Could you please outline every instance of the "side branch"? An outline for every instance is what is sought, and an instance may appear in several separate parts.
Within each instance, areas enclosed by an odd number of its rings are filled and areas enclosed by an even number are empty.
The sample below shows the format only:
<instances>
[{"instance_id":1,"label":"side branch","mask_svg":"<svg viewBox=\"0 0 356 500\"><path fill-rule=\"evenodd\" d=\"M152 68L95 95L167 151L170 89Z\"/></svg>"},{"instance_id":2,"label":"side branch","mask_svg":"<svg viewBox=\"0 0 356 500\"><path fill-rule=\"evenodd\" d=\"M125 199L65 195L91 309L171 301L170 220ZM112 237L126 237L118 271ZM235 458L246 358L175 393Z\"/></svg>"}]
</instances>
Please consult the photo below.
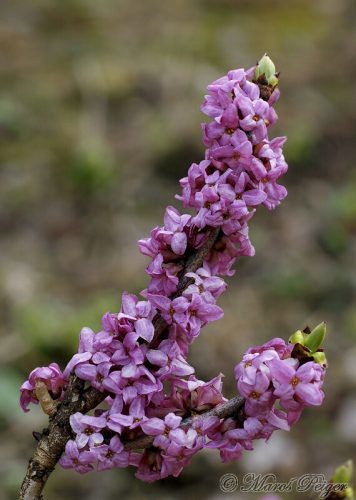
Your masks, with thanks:
<instances>
[{"instance_id":1,"label":"side branch","mask_svg":"<svg viewBox=\"0 0 356 500\"><path fill-rule=\"evenodd\" d=\"M218 405L210 410L200 414L190 417L185 418L181 423L181 427L187 427L191 426L194 420L201 418L207 418L213 416L220 418L234 417L238 415L239 410L242 409L245 400L241 396L237 396L225 402ZM138 449L142 449L147 448L151 446L154 440L154 438L150 436L145 436L132 441L126 442L124 446L125 450L129 451Z\"/></svg>"}]
</instances>

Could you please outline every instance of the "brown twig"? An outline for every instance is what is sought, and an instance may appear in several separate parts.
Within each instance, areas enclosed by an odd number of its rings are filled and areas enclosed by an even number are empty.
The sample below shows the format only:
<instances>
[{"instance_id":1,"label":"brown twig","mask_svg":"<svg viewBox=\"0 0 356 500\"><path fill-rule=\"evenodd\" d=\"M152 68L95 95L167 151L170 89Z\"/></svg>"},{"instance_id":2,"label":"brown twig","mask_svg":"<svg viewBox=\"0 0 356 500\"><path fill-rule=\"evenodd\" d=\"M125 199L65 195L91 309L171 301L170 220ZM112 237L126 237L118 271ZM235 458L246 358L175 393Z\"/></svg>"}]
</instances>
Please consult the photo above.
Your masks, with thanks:
<instances>
[{"instance_id":1,"label":"brown twig","mask_svg":"<svg viewBox=\"0 0 356 500\"><path fill-rule=\"evenodd\" d=\"M226 418L232 416L236 416L238 412L242 407L244 403L244 398L237 396L225 402L218 405L210 410L204 412L200 414L185 418L181 423L181 427L187 427L191 426L194 421L199 418L207 418L212 416L216 416L220 418ZM147 448L151 446L153 442L154 438L150 436L144 436L135 440L126 442L124 446L127 451Z\"/></svg>"}]
</instances>

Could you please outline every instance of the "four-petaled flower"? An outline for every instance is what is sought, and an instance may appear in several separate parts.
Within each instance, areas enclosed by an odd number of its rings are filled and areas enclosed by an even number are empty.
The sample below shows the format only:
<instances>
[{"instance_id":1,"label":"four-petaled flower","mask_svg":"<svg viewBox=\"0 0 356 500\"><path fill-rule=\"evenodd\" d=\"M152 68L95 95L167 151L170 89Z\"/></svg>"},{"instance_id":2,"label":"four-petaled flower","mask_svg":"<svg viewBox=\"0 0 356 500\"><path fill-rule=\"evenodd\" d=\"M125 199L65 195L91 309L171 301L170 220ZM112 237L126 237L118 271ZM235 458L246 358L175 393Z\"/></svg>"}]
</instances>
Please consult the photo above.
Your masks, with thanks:
<instances>
[{"instance_id":1,"label":"four-petaled flower","mask_svg":"<svg viewBox=\"0 0 356 500\"><path fill-rule=\"evenodd\" d=\"M320 365L312 361L310 361L298 367L298 361L294 359L287 360L272 360L269 364L273 381L276 388L273 395L280 397L282 403L294 399L306 405L320 405L325 395L321 389L321 380L320 373L323 371Z\"/></svg>"},{"instance_id":2,"label":"four-petaled flower","mask_svg":"<svg viewBox=\"0 0 356 500\"><path fill-rule=\"evenodd\" d=\"M75 441L79 449L83 449L87 444L90 447L94 447L97 445L102 443L104 438L100 431L106 426L106 418L102 417L95 417L87 416L78 412L70 416L70 423L72 428L77 435Z\"/></svg>"},{"instance_id":3,"label":"four-petaled flower","mask_svg":"<svg viewBox=\"0 0 356 500\"><path fill-rule=\"evenodd\" d=\"M86 473L93 469L93 464L96 460L96 454L91 451L79 451L79 450L75 442L70 440L66 443L65 452L62 456L59 461L60 465L65 468L74 468L78 472L82 474Z\"/></svg>"}]
</instances>

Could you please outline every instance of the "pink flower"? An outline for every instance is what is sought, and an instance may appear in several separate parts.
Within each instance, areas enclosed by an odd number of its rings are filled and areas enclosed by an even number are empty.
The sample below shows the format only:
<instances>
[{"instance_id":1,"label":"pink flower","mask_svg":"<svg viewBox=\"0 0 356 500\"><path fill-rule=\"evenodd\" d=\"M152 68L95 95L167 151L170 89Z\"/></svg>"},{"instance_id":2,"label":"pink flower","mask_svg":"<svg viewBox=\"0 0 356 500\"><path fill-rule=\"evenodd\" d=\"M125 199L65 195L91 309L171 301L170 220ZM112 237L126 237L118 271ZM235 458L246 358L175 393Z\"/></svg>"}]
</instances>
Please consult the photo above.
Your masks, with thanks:
<instances>
[{"instance_id":1,"label":"pink flower","mask_svg":"<svg viewBox=\"0 0 356 500\"><path fill-rule=\"evenodd\" d=\"M137 328L140 331L136 332L131 332L126 334L122 342L117 342L115 345L115 350L111 358L111 362L116 365L125 366L132 363L136 365L141 365L144 361L144 352L138 341L139 337L144 338L147 332L145 323ZM153 335L153 331L149 330L149 339ZM136 323L138 323L139 319Z\"/></svg>"},{"instance_id":2,"label":"pink flower","mask_svg":"<svg viewBox=\"0 0 356 500\"><path fill-rule=\"evenodd\" d=\"M129 406L128 414L123 413L123 396L116 396L115 401L109 413L108 420L108 427L118 433L121 434L123 428L135 429L148 419L145 414L145 403L147 404L142 396L135 397L131 402Z\"/></svg>"},{"instance_id":3,"label":"pink flower","mask_svg":"<svg viewBox=\"0 0 356 500\"><path fill-rule=\"evenodd\" d=\"M189 301L184 297L178 297L171 301L168 297L157 295L149 294L148 298L153 305L160 311L161 315L169 325L175 322L178 324L185 324L187 319L186 312L189 306Z\"/></svg>"},{"instance_id":4,"label":"pink flower","mask_svg":"<svg viewBox=\"0 0 356 500\"><path fill-rule=\"evenodd\" d=\"M225 290L227 286L224 280L216 276L212 275L211 271L206 263L204 263L204 266L196 271L196 273L191 272L186 274L186 276L193 279L194 283L188 286L186 290L182 293L186 297L191 297L195 294L200 294L205 302L214 304L216 300Z\"/></svg>"},{"instance_id":5,"label":"pink flower","mask_svg":"<svg viewBox=\"0 0 356 500\"><path fill-rule=\"evenodd\" d=\"M109 392L116 395L122 395L125 403L130 404L137 396L144 395L151 395L162 390L162 382L156 378L144 365L135 366L132 362L130 365L126 365L122 370L117 370L110 372L107 378L103 382L103 387Z\"/></svg>"},{"instance_id":6,"label":"pink flower","mask_svg":"<svg viewBox=\"0 0 356 500\"><path fill-rule=\"evenodd\" d=\"M137 470L135 476L139 479L146 482L150 483L158 480L161 478L161 474L162 460L161 451L151 448L144 450L143 454L135 453L137 454L131 453L130 458L130 464L137 466Z\"/></svg>"},{"instance_id":7,"label":"pink flower","mask_svg":"<svg viewBox=\"0 0 356 500\"><path fill-rule=\"evenodd\" d=\"M164 226L165 230L169 232L170 238L170 245L173 251L177 255L183 255L186 249L187 245L187 234L184 229L189 230L189 223L191 218L192 217L186 214L181 215L176 208L170 206L166 208L166 213L164 219Z\"/></svg>"},{"instance_id":8,"label":"pink flower","mask_svg":"<svg viewBox=\"0 0 356 500\"><path fill-rule=\"evenodd\" d=\"M202 448L196 446L191 448L179 445L175 442L171 442L167 448L161 452L162 461L160 478L163 478L170 476L177 477L182 472L183 468L187 466L190 462L193 455Z\"/></svg>"},{"instance_id":9,"label":"pink flower","mask_svg":"<svg viewBox=\"0 0 356 500\"><path fill-rule=\"evenodd\" d=\"M252 131L253 142L256 144L262 141L267 135L267 131L266 124L268 123L269 109L269 104L265 101L261 99L252 100L242 95L237 97L239 109L244 117L240 122L240 127L245 131Z\"/></svg>"},{"instance_id":10,"label":"pink flower","mask_svg":"<svg viewBox=\"0 0 356 500\"><path fill-rule=\"evenodd\" d=\"M163 258L163 254L158 254L152 261L148 266L146 270L147 274L151 277L151 280L148 288L148 292L152 294L161 294L169 296L175 292L178 284L178 278L175 273L176 269L174 264L170 265L168 264L164 266Z\"/></svg>"},{"instance_id":11,"label":"pink flower","mask_svg":"<svg viewBox=\"0 0 356 500\"><path fill-rule=\"evenodd\" d=\"M64 370L63 374L65 378L69 378L70 375L77 366L88 361L92 358L92 353L90 352L85 352L79 353L79 352L73 356L69 362Z\"/></svg>"},{"instance_id":12,"label":"pink flower","mask_svg":"<svg viewBox=\"0 0 356 500\"><path fill-rule=\"evenodd\" d=\"M281 398L282 402L295 399L307 406L320 405L324 398L324 394L321 388L321 383L322 379L321 374L324 371L320 365L312 361L305 363L298 367L298 361L293 359L288 360L274 360L269 363L274 386L276 387L274 394Z\"/></svg>"},{"instance_id":13,"label":"pink flower","mask_svg":"<svg viewBox=\"0 0 356 500\"><path fill-rule=\"evenodd\" d=\"M37 380L45 383L50 394L53 399L61 399L64 390L67 384L67 377L62 373L60 368L57 363L52 363L47 367L42 367L34 369L30 374L28 380L21 385L20 390L21 393L20 398L20 405L25 412L29 411L27 406L31 403L38 404L38 400L34 392Z\"/></svg>"},{"instance_id":14,"label":"pink flower","mask_svg":"<svg viewBox=\"0 0 356 500\"><path fill-rule=\"evenodd\" d=\"M124 448L122 443L116 434L110 441L110 445L102 445L97 447L95 451L98 461L97 467L98 471L107 470L113 468L126 468L129 463L129 453L124 451Z\"/></svg>"},{"instance_id":15,"label":"pink flower","mask_svg":"<svg viewBox=\"0 0 356 500\"><path fill-rule=\"evenodd\" d=\"M76 366L75 371L77 376L84 380L90 381L92 386L99 390L103 390L103 382L108 375L113 364L109 362L102 362L97 365L90 363L81 363Z\"/></svg>"},{"instance_id":16,"label":"pink flower","mask_svg":"<svg viewBox=\"0 0 356 500\"><path fill-rule=\"evenodd\" d=\"M244 165L248 166L251 161L253 151L251 142L248 139L247 134L240 129L236 129L228 139L228 142L221 139L220 143L213 144L210 150L210 157L213 159L219 160L223 159L226 164L233 169L237 168ZM226 142L225 145L221 143Z\"/></svg>"},{"instance_id":17,"label":"pink flower","mask_svg":"<svg viewBox=\"0 0 356 500\"><path fill-rule=\"evenodd\" d=\"M200 294L193 294L190 298L189 304L186 313L187 315L186 326L191 336L195 336L199 333L202 326L222 318L223 314L223 310L218 306L214 304L204 301Z\"/></svg>"},{"instance_id":18,"label":"pink flower","mask_svg":"<svg viewBox=\"0 0 356 500\"><path fill-rule=\"evenodd\" d=\"M159 367L155 374L157 376L161 378L170 375L181 377L194 373L194 368L189 365L182 355L178 344L172 340L167 339L161 342L158 349L149 349L146 354L146 357L153 366Z\"/></svg>"},{"instance_id":19,"label":"pink flower","mask_svg":"<svg viewBox=\"0 0 356 500\"><path fill-rule=\"evenodd\" d=\"M93 469L93 464L96 460L96 453L89 451L79 451L77 446L73 440L69 440L66 445L64 454L62 456L59 461L60 465L65 468L74 468L78 472L82 474L86 473Z\"/></svg>"},{"instance_id":20,"label":"pink flower","mask_svg":"<svg viewBox=\"0 0 356 500\"><path fill-rule=\"evenodd\" d=\"M77 446L81 449L88 445L89 447L93 447L97 445L102 443L104 438L100 431L106 426L106 419L102 417L93 417L84 415L78 412L70 416L70 424L73 430L77 435L75 441Z\"/></svg>"},{"instance_id":21,"label":"pink flower","mask_svg":"<svg viewBox=\"0 0 356 500\"><path fill-rule=\"evenodd\" d=\"M167 449L170 443L173 442L180 446L185 446L187 442L187 436L185 431L180 426L182 418L177 416L173 413L168 413L163 420L155 417L147 420L141 424L141 428L146 434L154 437L153 445L162 449Z\"/></svg>"}]
</instances>

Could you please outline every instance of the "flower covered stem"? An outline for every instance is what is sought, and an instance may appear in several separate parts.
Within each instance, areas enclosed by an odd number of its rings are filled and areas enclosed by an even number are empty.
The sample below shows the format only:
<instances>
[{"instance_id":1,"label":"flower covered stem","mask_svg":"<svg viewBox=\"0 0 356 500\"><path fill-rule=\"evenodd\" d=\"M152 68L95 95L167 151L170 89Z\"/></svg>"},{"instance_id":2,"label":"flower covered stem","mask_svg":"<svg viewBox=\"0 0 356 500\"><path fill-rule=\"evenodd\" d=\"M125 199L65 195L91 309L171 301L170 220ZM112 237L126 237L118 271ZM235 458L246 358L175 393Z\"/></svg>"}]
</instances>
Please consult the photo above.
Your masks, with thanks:
<instances>
[{"instance_id":1,"label":"flower covered stem","mask_svg":"<svg viewBox=\"0 0 356 500\"><path fill-rule=\"evenodd\" d=\"M191 426L193 422L197 419L202 418L206 418L215 416L221 419L229 417L233 417L237 415L239 410L242 409L245 400L241 396L237 396L225 402L218 405L210 410L209 410L197 415L185 418L181 423L180 427L185 428ZM154 438L151 436L144 436L144 437L137 439L133 441L129 441L124 444L125 450L129 451L134 450L147 448L152 445Z\"/></svg>"},{"instance_id":2,"label":"flower covered stem","mask_svg":"<svg viewBox=\"0 0 356 500\"><path fill-rule=\"evenodd\" d=\"M95 408L105 399L106 393L99 391L92 387L84 390L84 381L75 375L72 375L68 386L65 392L63 402L59 405L55 414L50 420L48 428L44 431L35 451L29 462L25 477L22 483L19 500L41 499L43 489L50 475L63 452L72 432L69 421L70 416L77 412L86 413ZM203 246L194 252L188 257L174 297L180 296L190 283L190 279L184 275L188 272L195 272L200 266L218 238L219 230L213 227ZM151 345L155 345L166 329L167 325L163 318L158 313L154 321L155 333Z\"/></svg>"},{"instance_id":3,"label":"flower covered stem","mask_svg":"<svg viewBox=\"0 0 356 500\"><path fill-rule=\"evenodd\" d=\"M201 267L206 257L219 238L220 228L210 228L208 230L209 234L205 243L203 246L194 252L187 258L181 278L178 284L177 291L172 297L173 299L181 296L185 289L193 282L192 278L187 277L186 274L190 272L194 272ZM154 323L155 331L152 342L150 343L151 347L156 347L158 341L167 327L167 324L160 314L157 315L153 322Z\"/></svg>"},{"instance_id":4,"label":"flower covered stem","mask_svg":"<svg viewBox=\"0 0 356 500\"><path fill-rule=\"evenodd\" d=\"M172 207L168 210L164 228L155 229L151 238L141 241L142 253L155 257L147 272L152 278L147 294L152 307L162 311L153 318L153 326L144 314L139 319L120 313L124 321L135 321L137 336L145 341L152 357L156 355L159 340L168 336L167 322L163 317L163 311L168 319L165 304L170 301L179 302L175 320L179 325L179 312L189 324L191 341L203 325L220 317L221 309L193 293L194 299L179 298L194 281L187 274L197 272L220 238L227 249L225 253L216 252L211 258L211 274L229 275L231 266L237 255L253 255L253 249L246 234L247 222L254 212L256 206L262 203L269 209L276 207L286 194L285 188L276 184L276 180L284 173L287 167L281 153L284 138L279 138L269 141L267 137L267 127L277 119L271 107L279 95L276 90L273 98L274 87L262 76L255 84L247 79L251 77L241 69L229 73L227 84L243 81L244 90L236 83L238 95L232 93L230 97L221 92L222 81L212 85L203 112L214 119L212 123L204 125L208 159L191 167L189 177L182 180L183 198L185 206L197 209L197 215L193 218L187 214L179 215ZM85 381L73 374L65 388L62 384L76 365L72 364L62 376L54 366L45 378L49 391L56 389L58 406L39 442L29 465L21 488L20 499L40 499L47 480L64 450L67 442L74 435L70 423L70 417L78 412L84 414L98 406L108 395L105 390L99 391L93 385L86 390ZM97 370L96 365L86 363L92 356L86 331L82 340L85 345L78 355L81 359L78 370L90 370L89 380L98 386L102 378L115 385L110 379L107 355L98 348L96 354L104 371ZM134 348L122 343L122 349L113 355L115 364L130 353L133 357L131 363L124 362L113 374L130 378L132 369L138 370L136 365L141 363L141 344ZM208 411L204 416L221 416L211 412L222 412L221 418L235 413L242 405L242 400L239 396ZM31 378L23 387L23 407L25 411L29 402L34 402L32 392L33 386ZM184 376L188 374L186 365L180 360L175 360L177 372L174 376ZM220 121L216 119L216 101L224 97L217 105L225 109ZM160 352L160 361L164 358L171 363L173 354ZM32 379L44 377L43 371L35 369ZM205 164L210 162L217 166L212 174ZM229 253L235 243L240 245L239 252ZM207 178L202 189L200 185L202 176ZM128 340L136 332L126 332ZM246 161L249 166L250 179L246 172ZM210 291L203 293L213 298ZM238 108L241 112L241 116L236 115ZM194 238L189 239L192 229ZM183 420L185 427L190 422ZM176 266L180 271L175 275Z\"/></svg>"}]
</instances>

